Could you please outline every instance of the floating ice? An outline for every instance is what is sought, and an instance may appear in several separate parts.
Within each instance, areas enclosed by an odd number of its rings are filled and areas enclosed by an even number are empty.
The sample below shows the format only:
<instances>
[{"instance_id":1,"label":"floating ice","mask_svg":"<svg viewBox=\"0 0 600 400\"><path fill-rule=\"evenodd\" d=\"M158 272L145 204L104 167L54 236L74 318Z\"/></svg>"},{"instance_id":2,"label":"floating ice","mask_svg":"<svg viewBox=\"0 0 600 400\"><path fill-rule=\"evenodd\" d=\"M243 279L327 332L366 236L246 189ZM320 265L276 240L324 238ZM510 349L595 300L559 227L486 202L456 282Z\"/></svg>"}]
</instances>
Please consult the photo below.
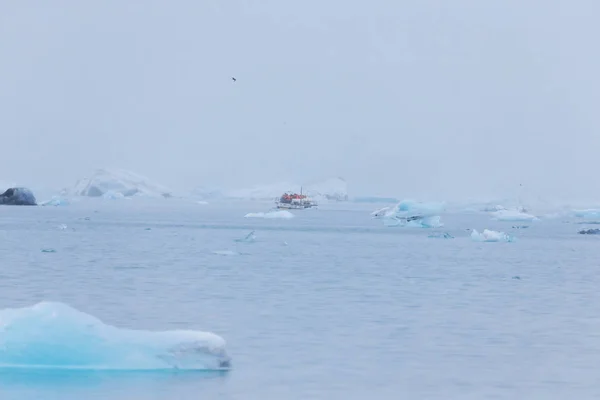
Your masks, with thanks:
<instances>
[{"instance_id":1,"label":"floating ice","mask_svg":"<svg viewBox=\"0 0 600 400\"><path fill-rule=\"evenodd\" d=\"M441 203L422 203L411 200L403 200L394 207L386 211L382 217L384 225L391 227L397 226L410 227L435 228L443 226L440 216L436 214L443 210L444 205Z\"/></svg>"},{"instance_id":2,"label":"floating ice","mask_svg":"<svg viewBox=\"0 0 600 400\"><path fill-rule=\"evenodd\" d=\"M290 212L286 210L281 210L279 211L271 211L266 213L262 212L256 213L249 213L245 215L245 218L254 218L277 219L290 219L295 217L295 215Z\"/></svg>"},{"instance_id":3,"label":"floating ice","mask_svg":"<svg viewBox=\"0 0 600 400\"><path fill-rule=\"evenodd\" d=\"M54 196L49 200L45 201L40 204L42 206L65 206L70 204L69 200L60 196Z\"/></svg>"},{"instance_id":4,"label":"floating ice","mask_svg":"<svg viewBox=\"0 0 600 400\"><path fill-rule=\"evenodd\" d=\"M511 222L520 221L533 221L540 220L535 216L531 215L518 210L513 209L511 210L500 210L492 213L494 219L500 221L513 221Z\"/></svg>"},{"instance_id":5,"label":"floating ice","mask_svg":"<svg viewBox=\"0 0 600 400\"><path fill-rule=\"evenodd\" d=\"M238 255L240 254L236 252L231 250L215 250L217 251L213 251L212 253L217 255L230 256Z\"/></svg>"},{"instance_id":6,"label":"floating ice","mask_svg":"<svg viewBox=\"0 0 600 400\"><path fill-rule=\"evenodd\" d=\"M577 233L581 234L596 235L600 234L600 229L594 228L590 228L592 229L582 230Z\"/></svg>"},{"instance_id":7,"label":"floating ice","mask_svg":"<svg viewBox=\"0 0 600 400\"><path fill-rule=\"evenodd\" d=\"M43 302L30 307L0 310L0 368L90 369L119 370L161 370L166 369L205 370L228 369L230 365L230 359L225 350L225 341L217 335L206 332L186 330L178 330L158 332L124 329L120 329L103 323L97 318L74 309L63 303Z\"/></svg>"},{"instance_id":8,"label":"floating ice","mask_svg":"<svg viewBox=\"0 0 600 400\"><path fill-rule=\"evenodd\" d=\"M427 236L430 238L436 238L451 239L455 237L446 232L438 232Z\"/></svg>"},{"instance_id":9,"label":"floating ice","mask_svg":"<svg viewBox=\"0 0 600 400\"><path fill-rule=\"evenodd\" d=\"M471 240L479 242L511 242L515 241L515 238L502 232L499 232L486 229L481 233L474 229L471 234Z\"/></svg>"},{"instance_id":10,"label":"floating ice","mask_svg":"<svg viewBox=\"0 0 600 400\"><path fill-rule=\"evenodd\" d=\"M600 218L600 209L584 209L582 210L573 210L573 214L577 217L582 218Z\"/></svg>"},{"instance_id":11,"label":"floating ice","mask_svg":"<svg viewBox=\"0 0 600 400\"><path fill-rule=\"evenodd\" d=\"M151 181L145 177L129 171L121 170L117 170L99 169L89 178L85 178L78 181L75 186L70 192L75 195L80 196L100 197L109 193L108 196L114 196L117 194L123 197L139 196L160 197L171 197L170 190L158 184Z\"/></svg>"}]
</instances>

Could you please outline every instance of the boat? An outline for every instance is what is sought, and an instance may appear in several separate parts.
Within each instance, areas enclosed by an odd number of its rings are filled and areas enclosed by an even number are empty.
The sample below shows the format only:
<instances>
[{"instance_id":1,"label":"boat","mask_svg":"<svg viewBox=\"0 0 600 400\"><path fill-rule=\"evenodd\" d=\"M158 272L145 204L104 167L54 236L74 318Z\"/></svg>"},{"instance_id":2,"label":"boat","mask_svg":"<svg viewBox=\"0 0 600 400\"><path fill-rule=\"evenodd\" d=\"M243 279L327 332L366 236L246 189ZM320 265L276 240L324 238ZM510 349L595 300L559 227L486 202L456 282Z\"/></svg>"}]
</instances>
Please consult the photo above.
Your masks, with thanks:
<instances>
[{"instance_id":1,"label":"boat","mask_svg":"<svg viewBox=\"0 0 600 400\"><path fill-rule=\"evenodd\" d=\"M278 209L304 209L311 208L317 206L316 202L315 202L307 196L302 193L302 188L300 194L296 193L285 193L276 201L276 205Z\"/></svg>"}]
</instances>

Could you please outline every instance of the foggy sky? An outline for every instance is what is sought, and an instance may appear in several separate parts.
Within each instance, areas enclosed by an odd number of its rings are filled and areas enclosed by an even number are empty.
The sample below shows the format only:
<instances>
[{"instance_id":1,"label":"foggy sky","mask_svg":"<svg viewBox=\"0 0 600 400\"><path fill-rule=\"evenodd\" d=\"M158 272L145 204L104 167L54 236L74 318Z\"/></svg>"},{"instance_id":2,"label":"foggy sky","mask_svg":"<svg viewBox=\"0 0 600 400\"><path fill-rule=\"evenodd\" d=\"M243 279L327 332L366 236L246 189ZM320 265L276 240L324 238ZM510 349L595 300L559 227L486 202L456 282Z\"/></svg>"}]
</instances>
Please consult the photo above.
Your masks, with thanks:
<instances>
[{"instance_id":1,"label":"foggy sky","mask_svg":"<svg viewBox=\"0 0 600 400\"><path fill-rule=\"evenodd\" d=\"M600 5L597 1L339 0L131 1L109 0L90 2L74 1L42 2L0 1L0 180L66 187L98 167L128 168L173 188L188 189L198 185L236 187L281 181L300 182L342 175L348 182L351 194L414 196L442 199L513 194L520 183L541 195L580 198L600 195L597 162L600 149L598 18Z\"/></svg>"}]
</instances>

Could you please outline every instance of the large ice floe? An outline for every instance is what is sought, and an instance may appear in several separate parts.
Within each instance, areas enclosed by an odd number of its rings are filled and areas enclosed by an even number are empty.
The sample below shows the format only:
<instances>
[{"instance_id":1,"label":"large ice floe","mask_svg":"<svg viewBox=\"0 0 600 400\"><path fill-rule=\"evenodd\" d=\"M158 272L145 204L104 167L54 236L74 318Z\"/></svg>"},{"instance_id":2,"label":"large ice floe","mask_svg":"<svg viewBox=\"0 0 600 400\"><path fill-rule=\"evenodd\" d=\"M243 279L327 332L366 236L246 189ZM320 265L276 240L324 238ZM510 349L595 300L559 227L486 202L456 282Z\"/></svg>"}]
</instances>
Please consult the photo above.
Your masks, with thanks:
<instances>
[{"instance_id":1,"label":"large ice floe","mask_svg":"<svg viewBox=\"0 0 600 400\"><path fill-rule=\"evenodd\" d=\"M385 226L395 227L396 226L410 227L433 228L442 227L441 217L438 215L444 208L444 203L422 202L417 202L413 200L403 200L394 207L387 210L381 209L371 214L375 217L382 219Z\"/></svg>"},{"instance_id":2,"label":"large ice floe","mask_svg":"<svg viewBox=\"0 0 600 400\"><path fill-rule=\"evenodd\" d=\"M84 178L79 180L72 189L66 191L72 195L94 197L117 198L136 196L159 197L171 197L171 191L167 188L150 180L146 177L130 171L115 169L99 169L89 177Z\"/></svg>"},{"instance_id":3,"label":"large ice floe","mask_svg":"<svg viewBox=\"0 0 600 400\"><path fill-rule=\"evenodd\" d=\"M286 210L281 210L279 211L262 212L254 213L249 213L244 216L246 218L254 218L275 219L290 219L295 217L296 216L292 213Z\"/></svg>"},{"instance_id":4,"label":"large ice floe","mask_svg":"<svg viewBox=\"0 0 600 400\"><path fill-rule=\"evenodd\" d=\"M499 232L491 230L485 229L481 233L474 229L472 230L471 237L472 240L478 242L514 242L515 238L503 232Z\"/></svg>"},{"instance_id":5,"label":"large ice floe","mask_svg":"<svg viewBox=\"0 0 600 400\"><path fill-rule=\"evenodd\" d=\"M133 370L166 370L170 369L191 370L217 370L230 368L230 359L226 352L224 339L212 333L188 330L177 330L157 332L116 328L105 324L97 318L72 308L65 304L53 302L42 302L30 307L0 310L0 369L15 368Z\"/></svg>"}]
</instances>

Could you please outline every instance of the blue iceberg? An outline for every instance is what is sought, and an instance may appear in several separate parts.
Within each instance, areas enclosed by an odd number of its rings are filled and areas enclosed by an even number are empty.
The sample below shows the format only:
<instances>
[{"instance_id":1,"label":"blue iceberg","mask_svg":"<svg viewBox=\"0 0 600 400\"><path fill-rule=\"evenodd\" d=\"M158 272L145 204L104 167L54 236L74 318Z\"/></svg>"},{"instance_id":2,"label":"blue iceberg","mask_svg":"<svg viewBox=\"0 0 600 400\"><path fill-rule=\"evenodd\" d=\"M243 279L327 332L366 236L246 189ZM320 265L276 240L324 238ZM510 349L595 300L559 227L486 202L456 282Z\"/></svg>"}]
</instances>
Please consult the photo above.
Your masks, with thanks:
<instances>
[{"instance_id":1,"label":"blue iceberg","mask_svg":"<svg viewBox=\"0 0 600 400\"><path fill-rule=\"evenodd\" d=\"M378 217L382 218L385 226L398 226L411 227L432 228L443 227L439 213L444 210L444 203L432 203L418 202L411 200L403 200L390 210L385 211L385 215Z\"/></svg>"},{"instance_id":2,"label":"blue iceberg","mask_svg":"<svg viewBox=\"0 0 600 400\"><path fill-rule=\"evenodd\" d=\"M63 303L49 302L42 302L30 307L0 310L0 368L43 369L125 370L222 370L230 368L230 359L226 353L224 339L212 333L188 330L179 330L156 332L117 328L103 323L97 318L74 309Z\"/></svg>"}]
</instances>

